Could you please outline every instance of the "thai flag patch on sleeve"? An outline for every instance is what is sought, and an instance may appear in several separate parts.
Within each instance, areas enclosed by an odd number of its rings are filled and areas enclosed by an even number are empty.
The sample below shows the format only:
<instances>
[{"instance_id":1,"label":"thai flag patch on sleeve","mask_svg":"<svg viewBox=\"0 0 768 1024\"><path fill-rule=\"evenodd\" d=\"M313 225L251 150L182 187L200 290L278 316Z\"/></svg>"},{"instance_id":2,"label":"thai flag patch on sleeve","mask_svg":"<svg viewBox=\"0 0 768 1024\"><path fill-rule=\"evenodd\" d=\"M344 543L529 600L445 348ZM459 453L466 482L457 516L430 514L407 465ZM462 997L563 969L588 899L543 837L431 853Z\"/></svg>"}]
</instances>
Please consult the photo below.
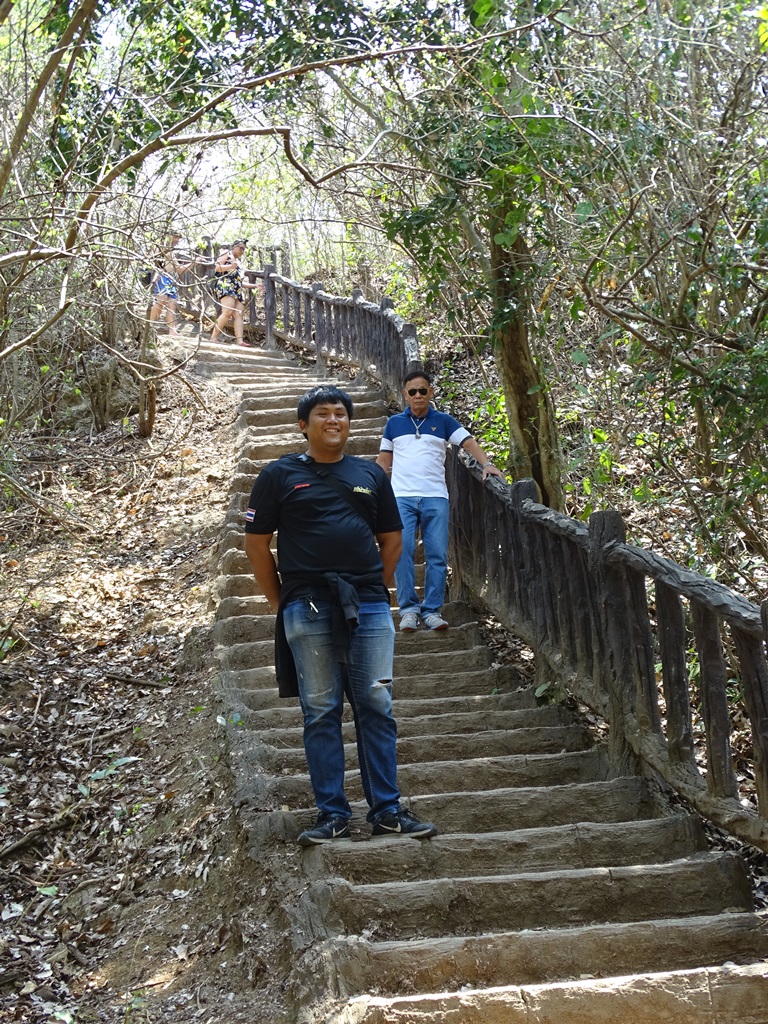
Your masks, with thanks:
<instances>
[{"instance_id":1,"label":"thai flag patch on sleeve","mask_svg":"<svg viewBox=\"0 0 768 1024\"><path fill-rule=\"evenodd\" d=\"M255 509L249 507L246 512L246 522L253 522L255 514Z\"/></svg>"}]
</instances>

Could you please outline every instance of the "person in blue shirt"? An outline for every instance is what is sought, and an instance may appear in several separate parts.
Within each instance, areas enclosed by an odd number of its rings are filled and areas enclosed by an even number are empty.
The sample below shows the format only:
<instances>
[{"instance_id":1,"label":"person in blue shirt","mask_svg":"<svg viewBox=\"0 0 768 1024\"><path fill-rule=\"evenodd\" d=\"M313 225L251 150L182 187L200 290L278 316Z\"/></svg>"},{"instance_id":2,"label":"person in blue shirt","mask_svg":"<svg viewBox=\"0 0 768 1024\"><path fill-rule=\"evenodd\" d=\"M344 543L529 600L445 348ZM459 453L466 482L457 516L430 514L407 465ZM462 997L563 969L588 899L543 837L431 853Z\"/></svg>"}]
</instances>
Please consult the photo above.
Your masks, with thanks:
<instances>
[{"instance_id":1,"label":"person in blue shirt","mask_svg":"<svg viewBox=\"0 0 768 1024\"><path fill-rule=\"evenodd\" d=\"M405 376L403 392L406 407L404 411L391 417L386 424L377 463L389 474L403 524L403 547L395 572L395 578L400 617L400 632L414 632L422 622L427 629L443 630L449 627L442 615L447 573L449 506L445 472L445 458L448 445L456 444L464 448L481 464L484 479L491 475L503 477L468 430L453 417L437 410L431 404L434 394L430 376L420 369ZM419 600L416 589L414 561L417 531L420 529L426 565L423 602Z\"/></svg>"}]
</instances>

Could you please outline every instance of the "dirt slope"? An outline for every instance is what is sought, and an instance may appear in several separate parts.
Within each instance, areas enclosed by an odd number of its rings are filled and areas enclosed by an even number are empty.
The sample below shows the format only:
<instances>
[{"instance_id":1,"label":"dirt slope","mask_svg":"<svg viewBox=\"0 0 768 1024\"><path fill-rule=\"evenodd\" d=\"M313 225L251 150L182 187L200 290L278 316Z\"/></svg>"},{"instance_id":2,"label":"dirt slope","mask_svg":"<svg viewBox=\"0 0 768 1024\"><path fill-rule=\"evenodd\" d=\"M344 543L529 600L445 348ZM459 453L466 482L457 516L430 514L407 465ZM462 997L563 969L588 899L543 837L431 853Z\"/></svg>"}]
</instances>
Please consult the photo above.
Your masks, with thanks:
<instances>
[{"instance_id":1,"label":"dirt slope","mask_svg":"<svg viewBox=\"0 0 768 1024\"><path fill-rule=\"evenodd\" d=\"M192 395L178 381L166 385L154 438L141 441L131 422L90 438L22 438L26 481L39 497L39 505L13 502L0 520L0 711L0 883L1 889L0 1020L31 1022L223 1022L280 1020L279 979L271 950L270 913L280 898L259 866L248 858L231 800L222 729L211 693L208 654L210 564L221 529L232 466L234 398L222 387L196 380L193 386L207 407L191 415Z\"/></svg>"}]
</instances>

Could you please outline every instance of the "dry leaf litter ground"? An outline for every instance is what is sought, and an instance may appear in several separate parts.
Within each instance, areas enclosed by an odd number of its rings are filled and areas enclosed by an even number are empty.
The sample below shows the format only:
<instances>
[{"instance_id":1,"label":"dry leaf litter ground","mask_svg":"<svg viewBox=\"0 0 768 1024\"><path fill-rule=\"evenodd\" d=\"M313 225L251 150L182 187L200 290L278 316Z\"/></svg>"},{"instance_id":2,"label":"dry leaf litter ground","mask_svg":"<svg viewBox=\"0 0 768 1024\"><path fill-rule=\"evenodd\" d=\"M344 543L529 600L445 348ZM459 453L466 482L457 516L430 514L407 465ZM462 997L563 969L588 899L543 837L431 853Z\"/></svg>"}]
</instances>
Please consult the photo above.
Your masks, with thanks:
<instances>
[{"instance_id":1,"label":"dry leaf litter ground","mask_svg":"<svg viewBox=\"0 0 768 1024\"><path fill-rule=\"evenodd\" d=\"M220 713L213 700L206 639L211 620L209 589L233 466L234 397L216 386L195 383L208 410L189 413L190 393L174 380L166 386L153 439L138 439L132 421L93 437L23 438L19 452L28 468L26 481L52 513L21 501L0 520L0 639L6 656L0 662L0 869L1 875L0 1020L26 1022L279 1021L279 987L268 919L280 896L277 888L247 855L232 804Z\"/></svg>"}]
</instances>

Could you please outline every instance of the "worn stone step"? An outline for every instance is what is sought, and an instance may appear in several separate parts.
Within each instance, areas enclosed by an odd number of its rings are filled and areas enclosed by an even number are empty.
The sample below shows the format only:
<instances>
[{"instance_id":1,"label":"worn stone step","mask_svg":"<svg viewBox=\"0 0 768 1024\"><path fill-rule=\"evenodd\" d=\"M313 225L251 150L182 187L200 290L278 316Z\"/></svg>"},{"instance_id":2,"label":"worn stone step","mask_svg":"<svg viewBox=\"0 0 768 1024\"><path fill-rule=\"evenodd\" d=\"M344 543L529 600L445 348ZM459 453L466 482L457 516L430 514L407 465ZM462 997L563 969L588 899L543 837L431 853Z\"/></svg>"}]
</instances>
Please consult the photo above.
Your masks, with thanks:
<instances>
[{"instance_id":1,"label":"worn stone step","mask_svg":"<svg viewBox=\"0 0 768 1024\"><path fill-rule=\"evenodd\" d=\"M393 695L397 708L412 700L446 700L463 697L469 700L476 696L492 696L496 694L515 692L520 686L521 680L515 669L509 666L496 666L463 672L449 670L450 659L440 658L442 669L431 675L413 675L402 672L402 663L396 659ZM272 702L265 702L259 691L275 688L276 684L273 664L260 667L236 669L227 673L229 688L240 692L245 705L254 709L273 706ZM295 698L275 699L275 705L295 706Z\"/></svg>"},{"instance_id":2,"label":"worn stone step","mask_svg":"<svg viewBox=\"0 0 768 1024\"><path fill-rule=\"evenodd\" d=\"M450 714L467 713L492 709L516 711L536 709L537 704L533 688L527 688L504 693L490 693L481 695L428 698L394 697L394 713L397 721L442 713ZM265 739L270 739L263 730L302 724L302 713L298 702L278 698L279 704L266 707L262 705L248 719L249 726L262 732ZM351 718L351 709L347 703L344 710L344 718Z\"/></svg>"},{"instance_id":3,"label":"worn stone step","mask_svg":"<svg viewBox=\"0 0 768 1024\"><path fill-rule=\"evenodd\" d=\"M531 757L516 756L430 763L401 764L398 768L398 784L404 794L449 791L456 793L477 791L484 787L529 787L591 782L605 778L607 765L600 751L581 752ZM239 799L256 807L268 809L280 806L302 807L311 802L311 786L305 763L302 751L290 751L266 745L250 750L247 765L243 763L244 778L239 787ZM364 797L356 750L349 748L345 774L345 791L350 801L362 801ZM296 774L281 774L286 770Z\"/></svg>"},{"instance_id":4,"label":"worn stone step","mask_svg":"<svg viewBox=\"0 0 768 1024\"><path fill-rule=\"evenodd\" d=\"M463 735L448 737L448 744L443 743L443 737L398 738L398 779L421 777L424 784L414 791L424 793L472 791L472 780L480 788L486 788L481 767L492 760L512 757L563 756L590 750L590 738L581 744L582 734L572 737L568 727L553 729L525 729L499 732L501 753L490 752L484 736L482 744L470 742L471 738ZM282 793L286 799L259 797L258 806L272 808L279 803L291 803L293 807L302 807L295 796L289 802L287 793L304 793L303 783L277 786L272 779L279 776L282 782L289 776L302 776L307 771L301 729L283 730L279 744L274 743L274 731L261 733L256 730L242 729L238 723L240 754L245 772L260 776L253 793ZM352 739L354 732L350 722L343 727L346 770L351 773L358 767L356 743ZM465 778L457 765L475 765ZM559 784L586 780L568 779L558 780ZM521 785L508 779L507 785ZM605 778L605 773L600 771L598 778ZM455 789L450 784L458 779Z\"/></svg>"},{"instance_id":5,"label":"worn stone step","mask_svg":"<svg viewBox=\"0 0 768 1024\"><path fill-rule=\"evenodd\" d=\"M194 375L209 378L216 376L225 378L230 383L241 384L250 379L257 379L261 374L274 379L273 387L278 388L280 379L289 380L302 376L299 367L293 368L280 359L242 349L238 346L228 359L224 351L215 353L204 353L198 356L194 363Z\"/></svg>"},{"instance_id":6,"label":"worn stone step","mask_svg":"<svg viewBox=\"0 0 768 1024\"><path fill-rule=\"evenodd\" d=\"M480 646L467 649L436 651L425 642L425 654L395 655L393 670L395 680L410 675L412 671L422 674L425 667L431 662L442 660L444 664L443 671L449 662L455 672L460 673L479 670L487 666L490 659L490 653L487 648ZM219 645L215 651L222 667L232 670L274 665L274 641L269 639L228 645ZM439 647L442 643L442 639L434 642ZM436 671L442 670L437 666ZM451 631L446 631L443 636Z\"/></svg>"},{"instance_id":7,"label":"worn stone step","mask_svg":"<svg viewBox=\"0 0 768 1024\"><path fill-rule=\"evenodd\" d=\"M425 638L424 653L404 655L395 654L393 670L395 680L414 674L423 675L426 668L433 664L436 672L445 672L449 666L457 673L477 671L487 667L491 659L490 653L486 647L480 646L464 649L451 649L449 645L444 643L439 634L433 639ZM232 670L274 665L274 642L270 639L230 645L219 645L215 652L223 667ZM450 635L451 631L445 631L442 636Z\"/></svg>"},{"instance_id":8,"label":"worn stone step","mask_svg":"<svg viewBox=\"0 0 768 1024\"><path fill-rule=\"evenodd\" d=\"M274 643L272 639L237 644L233 646L219 645L216 649L215 654L222 668L229 671L274 666Z\"/></svg>"},{"instance_id":9,"label":"worn stone step","mask_svg":"<svg viewBox=\"0 0 768 1024\"><path fill-rule=\"evenodd\" d=\"M283 427L296 430L296 410L298 401L273 400L268 404L261 404L261 408L253 409L253 402L241 402L236 425L240 430ZM357 401L350 394L354 408L351 424L353 429L360 423L364 423L370 420L386 423L387 419L387 404L381 397L372 401L367 400Z\"/></svg>"},{"instance_id":10,"label":"worn stone step","mask_svg":"<svg viewBox=\"0 0 768 1024\"><path fill-rule=\"evenodd\" d=\"M582 821L616 822L654 816L654 808L643 781L634 776L606 781L558 786L502 789L472 793L470 797L458 800L455 794L441 792L410 797L410 805L420 819L434 821L445 833L510 831L510 829L560 825ZM476 755L481 754L482 747L478 744Z\"/></svg>"},{"instance_id":11,"label":"worn stone step","mask_svg":"<svg viewBox=\"0 0 768 1024\"><path fill-rule=\"evenodd\" d=\"M395 677L394 692L395 716L400 717L443 706L470 710L474 701L497 700L500 706L510 708L532 707L538 705L531 687L520 687L520 678L511 666L498 666L477 672L457 673L442 677L436 676L411 677L401 680ZM264 667L226 672L226 690L236 696L243 706L255 711L277 709L280 713L277 721L284 725L283 712L289 721L298 721L300 714L297 698L279 698L273 665Z\"/></svg>"},{"instance_id":12,"label":"worn stone step","mask_svg":"<svg viewBox=\"0 0 768 1024\"><path fill-rule=\"evenodd\" d=\"M231 592L226 596L220 596L215 614L216 620L221 620L239 616L259 616L272 614L269 604L265 597L258 591L255 579L251 576L243 588L243 592L236 594ZM230 579L241 580L240 576L228 578Z\"/></svg>"},{"instance_id":13,"label":"worn stone step","mask_svg":"<svg viewBox=\"0 0 768 1024\"><path fill-rule=\"evenodd\" d=\"M283 408L294 415L299 398L311 387L320 385L337 386L351 396L356 410L359 404L386 402L381 388L369 383L343 382L319 378L308 371L301 379L295 377L282 383L279 392L279 398L282 404L278 404L278 391L268 377L262 382L243 382L240 389L242 394L239 410L245 413Z\"/></svg>"},{"instance_id":14,"label":"worn stone step","mask_svg":"<svg viewBox=\"0 0 768 1024\"><path fill-rule=\"evenodd\" d=\"M451 713L427 716L401 716L397 721L398 746L407 740L415 738L426 740L424 753L428 752L428 743L444 735L474 736L478 748L482 749L483 734L487 732L504 731L510 732L557 727L567 728L570 723L567 713L554 704L539 707L514 710L492 710ZM289 749L302 746L302 728L298 724L293 726L269 728L268 735L259 730L272 746ZM342 722L342 734L347 744L355 739L355 727L350 717ZM258 712L245 711L242 717L245 727L257 729L260 721Z\"/></svg>"},{"instance_id":15,"label":"worn stone step","mask_svg":"<svg viewBox=\"0 0 768 1024\"><path fill-rule=\"evenodd\" d=\"M633 777L600 782L546 787L527 787L459 793L405 794L404 802L422 820L434 822L444 835L511 832L519 829L553 827L581 822L617 823L656 816L655 808L642 781ZM299 832L315 823L316 811L308 806L302 809L276 810L268 814L254 816L248 824L254 841L264 841L266 837L281 838L292 844ZM352 824L364 829L368 807L363 801L351 801ZM440 836L431 841L440 842Z\"/></svg>"},{"instance_id":16,"label":"worn stone step","mask_svg":"<svg viewBox=\"0 0 768 1024\"><path fill-rule=\"evenodd\" d=\"M253 461L262 461L261 449L265 446L286 445L293 444L297 441L306 447L306 442L299 428L295 415L293 421L285 424L267 424L247 427L247 439L242 447L235 471L239 474L246 473L254 473ZM380 439L387 421L387 416L377 415L362 417L353 421L350 437L374 436Z\"/></svg>"},{"instance_id":17,"label":"worn stone step","mask_svg":"<svg viewBox=\"0 0 768 1024\"><path fill-rule=\"evenodd\" d=\"M768 951L768 925L763 915L740 913L488 935L468 938L423 939L412 942L375 943L357 936L332 940L313 950L300 984L305 999L319 995L343 998L343 1005L325 1017L325 1024L560 1024L766 1024L768 973L764 959Z\"/></svg>"},{"instance_id":18,"label":"worn stone step","mask_svg":"<svg viewBox=\"0 0 768 1024\"><path fill-rule=\"evenodd\" d=\"M480 734L453 734L430 737L399 737L397 745L398 763L402 765L420 760L440 761L461 760L476 757L553 753L589 749L593 744L593 739L587 730L579 725L559 726L497 731Z\"/></svg>"},{"instance_id":19,"label":"worn stone step","mask_svg":"<svg viewBox=\"0 0 768 1024\"><path fill-rule=\"evenodd\" d=\"M559 867L580 868L651 863L678 859L706 849L706 841L700 819L695 815L679 814L667 818L647 819L618 823L580 823L547 828L532 828L501 833L441 835L431 842L407 843L395 836L371 839L362 850L358 842L335 842L305 850L302 857L302 869L309 878L341 877L355 883L366 883L448 877L548 870ZM577 755L559 755L566 760Z\"/></svg>"},{"instance_id":20,"label":"worn stone step","mask_svg":"<svg viewBox=\"0 0 768 1024\"><path fill-rule=\"evenodd\" d=\"M751 888L743 861L733 855L722 853L702 853L696 856L662 864L645 864L640 872L635 865L522 873L490 877L480 876L356 885L340 879L313 882L301 898L296 913L302 917L301 931L316 941L332 935L367 934L379 940L476 934L498 931L564 927L600 923L622 923L659 918L709 915L736 910L751 911L753 907Z\"/></svg>"},{"instance_id":21,"label":"worn stone step","mask_svg":"<svg viewBox=\"0 0 768 1024\"><path fill-rule=\"evenodd\" d=\"M306 450L306 441L297 429L296 436L289 438L278 436L262 440L249 436L241 450L241 456L238 466L238 471L233 478L233 490L241 474L250 472L249 462L267 459L273 460L279 458L283 455ZM345 454L352 455L378 453L382 431L362 426L356 430L351 431L344 449Z\"/></svg>"},{"instance_id":22,"label":"worn stone step","mask_svg":"<svg viewBox=\"0 0 768 1024\"><path fill-rule=\"evenodd\" d=\"M212 633L214 643L232 648L239 644L248 644L259 640L274 639L275 625L275 616L272 612L268 614L230 617L218 620L213 624Z\"/></svg>"},{"instance_id":23,"label":"worn stone step","mask_svg":"<svg viewBox=\"0 0 768 1024\"><path fill-rule=\"evenodd\" d=\"M470 672L479 672L490 667L493 661L492 654L485 645L479 645L465 649L450 649L445 641L455 631L447 630L431 635L425 633L417 642L421 647L410 646L408 649L417 653L401 653L403 647L396 643L394 665L395 679L408 678L409 692L414 692L410 689L412 681L415 689L415 680L430 671L436 679L451 673L462 674ZM438 695L438 683L433 688L435 697Z\"/></svg>"}]
</instances>

